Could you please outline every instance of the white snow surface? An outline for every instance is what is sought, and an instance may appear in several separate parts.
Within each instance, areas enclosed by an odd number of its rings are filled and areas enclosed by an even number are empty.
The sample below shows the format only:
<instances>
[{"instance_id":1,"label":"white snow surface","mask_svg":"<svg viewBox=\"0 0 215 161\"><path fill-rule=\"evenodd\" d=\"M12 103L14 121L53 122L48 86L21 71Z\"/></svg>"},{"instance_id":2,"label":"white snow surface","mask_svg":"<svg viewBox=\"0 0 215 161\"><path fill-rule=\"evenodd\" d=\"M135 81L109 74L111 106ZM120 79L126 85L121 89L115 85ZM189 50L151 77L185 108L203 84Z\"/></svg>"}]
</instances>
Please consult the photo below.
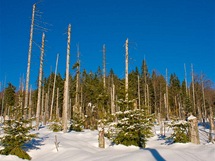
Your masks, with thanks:
<instances>
[{"instance_id":1,"label":"white snow surface","mask_svg":"<svg viewBox=\"0 0 215 161\"><path fill-rule=\"evenodd\" d=\"M83 132L71 132L67 133L59 132L53 132L45 127L42 128L38 131L33 132L38 134L38 138L34 139L31 143L27 144L27 150L28 154L32 157L32 161L166 161L215 161L215 144L207 143L207 132L205 132L203 128L200 131L200 136L201 144L197 145L190 143L182 144L184 143L176 143L172 144L167 142L162 138L159 137L159 126L156 126L154 129L155 136L149 139L147 143L147 147L144 149L140 149L139 147L131 146L128 147L123 145L111 145L111 143L106 137L106 145L105 149L98 148L98 131L94 131L86 130ZM3 155L0 155L0 161L22 161L24 160L12 155L7 156ZM55 134L57 137L57 141L61 143L59 143L59 151L57 151L54 143L55 141ZM170 134L171 130L167 129L166 134Z\"/></svg>"},{"instance_id":2,"label":"white snow surface","mask_svg":"<svg viewBox=\"0 0 215 161\"><path fill-rule=\"evenodd\" d=\"M191 114L188 118L188 120L192 120L197 118L196 117L192 115Z\"/></svg>"}]
</instances>

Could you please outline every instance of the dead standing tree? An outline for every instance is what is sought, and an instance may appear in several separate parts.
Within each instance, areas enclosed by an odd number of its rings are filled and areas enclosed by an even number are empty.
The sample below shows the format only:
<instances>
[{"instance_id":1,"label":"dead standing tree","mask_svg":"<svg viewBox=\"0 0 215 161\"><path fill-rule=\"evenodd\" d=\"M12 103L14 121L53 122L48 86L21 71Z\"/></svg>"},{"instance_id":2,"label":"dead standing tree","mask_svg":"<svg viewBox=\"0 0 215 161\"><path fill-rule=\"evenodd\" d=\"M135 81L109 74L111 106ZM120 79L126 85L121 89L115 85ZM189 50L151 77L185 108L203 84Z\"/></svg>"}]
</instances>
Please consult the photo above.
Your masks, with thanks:
<instances>
[{"instance_id":1,"label":"dead standing tree","mask_svg":"<svg viewBox=\"0 0 215 161\"><path fill-rule=\"evenodd\" d=\"M41 51L40 64L39 75L38 90L38 96L37 103L36 118L36 130L39 130L40 112L41 110L40 111L41 107L41 96L42 86L42 82L43 66L43 61L44 51L44 47L45 35L43 32L42 39L42 44Z\"/></svg>"},{"instance_id":2,"label":"dead standing tree","mask_svg":"<svg viewBox=\"0 0 215 161\"><path fill-rule=\"evenodd\" d=\"M34 20L35 14L36 4L33 5L32 16L31 26L30 33L29 49L28 52L28 63L27 67L26 80L26 84L25 97L24 112L24 118L28 117L27 116L28 101L29 97L28 99L29 86L30 72L31 59L32 49L33 36L34 24Z\"/></svg>"},{"instance_id":3,"label":"dead standing tree","mask_svg":"<svg viewBox=\"0 0 215 161\"><path fill-rule=\"evenodd\" d=\"M57 54L56 64L55 69L54 82L52 93L52 99L51 103L50 116L49 120L53 119L52 118L52 115L53 111L52 113L53 109L53 106L54 102L55 92L56 78L57 70L58 66L58 62L59 54Z\"/></svg>"},{"instance_id":4,"label":"dead standing tree","mask_svg":"<svg viewBox=\"0 0 215 161\"><path fill-rule=\"evenodd\" d=\"M105 90L106 87L106 47L104 43L103 47L103 51L102 49L103 53L103 84Z\"/></svg>"},{"instance_id":5,"label":"dead standing tree","mask_svg":"<svg viewBox=\"0 0 215 161\"><path fill-rule=\"evenodd\" d=\"M128 37L126 40L125 47L125 53L126 51L125 58L125 101L127 105L127 106L126 106L128 110Z\"/></svg>"},{"instance_id":6,"label":"dead standing tree","mask_svg":"<svg viewBox=\"0 0 215 161\"><path fill-rule=\"evenodd\" d=\"M68 116L69 100L69 72L70 56L70 47L71 31L71 26L69 23L68 30L68 34L67 49L67 53L66 68L66 78L64 86L64 97L63 112L63 116L62 120L63 126L63 132L66 133L67 131L67 124Z\"/></svg>"}]
</instances>

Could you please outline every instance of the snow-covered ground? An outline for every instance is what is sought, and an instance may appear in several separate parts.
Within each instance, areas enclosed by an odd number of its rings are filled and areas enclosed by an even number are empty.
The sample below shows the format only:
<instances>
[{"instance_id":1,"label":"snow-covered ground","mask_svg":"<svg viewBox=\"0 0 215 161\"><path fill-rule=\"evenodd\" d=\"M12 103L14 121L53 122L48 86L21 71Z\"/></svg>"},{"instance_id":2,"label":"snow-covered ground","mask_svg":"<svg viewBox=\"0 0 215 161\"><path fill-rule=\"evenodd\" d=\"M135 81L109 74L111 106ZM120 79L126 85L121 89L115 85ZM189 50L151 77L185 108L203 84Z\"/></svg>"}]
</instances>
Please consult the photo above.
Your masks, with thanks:
<instances>
[{"instance_id":1,"label":"snow-covered ground","mask_svg":"<svg viewBox=\"0 0 215 161\"><path fill-rule=\"evenodd\" d=\"M169 144L165 139L159 138L159 127L156 126L154 132L155 132L155 136L149 139L147 143L147 148L143 149L133 146L128 147L121 145L111 145L110 141L106 139L106 148L102 149L98 148L98 131L94 131L86 130L83 132L72 132L68 133L56 132L52 132L45 127L42 128L37 132L39 137L27 145L28 153L32 157L32 161L165 161L163 160L172 161L215 161L215 144L207 143L207 134L200 125L200 136L201 144L197 145L190 143L183 144L179 143ZM13 155L8 156L0 155L0 161L21 161L23 160ZM55 135L59 144L59 151L57 151L54 143L55 141ZM166 134L170 133L171 131L167 129Z\"/></svg>"}]
</instances>

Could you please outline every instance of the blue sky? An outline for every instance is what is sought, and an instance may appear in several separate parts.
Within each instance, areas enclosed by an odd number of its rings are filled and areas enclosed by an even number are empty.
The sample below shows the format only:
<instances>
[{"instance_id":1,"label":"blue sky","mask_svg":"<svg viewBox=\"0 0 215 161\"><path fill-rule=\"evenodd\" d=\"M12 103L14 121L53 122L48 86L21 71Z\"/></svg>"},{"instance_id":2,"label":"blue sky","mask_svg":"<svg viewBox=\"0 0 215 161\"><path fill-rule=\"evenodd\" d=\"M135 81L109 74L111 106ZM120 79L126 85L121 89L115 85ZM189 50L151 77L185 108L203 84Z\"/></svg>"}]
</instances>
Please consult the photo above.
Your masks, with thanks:
<instances>
[{"instance_id":1,"label":"blue sky","mask_svg":"<svg viewBox=\"0 0 215 161\"><path fill-rule=\"evenodd\" d=\"M50 71L54 71L57 52L60 54L58 71L64 76L66 60L67 27L70 22L72 26L71 49L71 64L74 64L76 60L76 46L79 42L81 55L81 68L86 70L95 72L100 65L102 68L102 45L106 43L107 51L107 70L109 71L111 67L119 77L124 77L125 57L125 53L124 44L127 37L129 40L129 70L135 69L136 66L140 67L145 56L150 73L154 69L161 74L165 74L166 67L170 73L175 73L182 80L184 77L184 62L187 67L188 82L191 81L190 71L191 62L194 67L194 72L199 74L203 72L207 78L215 82L215 0L209 0L131 0L108 0L104 1L100 0L43 0L37 6L36 24L48 29L46 33L44 71L45 76L49 75ZM19 79L22 75L26 76L30 26L32 10L32 5L39 1L31 0L21 0L17 1L13 0L0 0L0 81L3 82L6 76L6 81L11 83L18 87ZM35 26L30 82L34 88L39 70L39 62L40 52L38 48L41 44L42 30ZM71 69L70 72L73 76L75 71Z\"/></svg>"}]
</instances>

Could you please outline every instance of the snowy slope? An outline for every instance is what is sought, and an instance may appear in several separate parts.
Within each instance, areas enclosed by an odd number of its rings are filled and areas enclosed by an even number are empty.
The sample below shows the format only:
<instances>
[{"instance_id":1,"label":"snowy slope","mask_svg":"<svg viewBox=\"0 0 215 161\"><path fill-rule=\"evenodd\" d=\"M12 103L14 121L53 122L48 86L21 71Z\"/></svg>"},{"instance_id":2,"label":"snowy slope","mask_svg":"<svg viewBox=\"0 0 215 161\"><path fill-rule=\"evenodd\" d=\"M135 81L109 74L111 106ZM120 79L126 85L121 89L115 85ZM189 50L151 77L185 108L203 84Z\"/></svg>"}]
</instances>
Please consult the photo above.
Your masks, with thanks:
<instances>
[{"instance_id":1,"label":"snowy slope","mask_svg":"<svg viewBox=\"0 0 215 161\"><path fill-rule=\"evenodd\" d=\"M116 145L112 146L106 138L106 148L102 149L98 148L98 132L96 131L85 130L84 132L75 132L65 133L59 132L55 133L50 131L46 128L41 128L38 133L40 137L34 140L28 146L28 152L32 158L32 161L145 161L165 161L163 160L172 161L215 161L215 144L210 144L205 142L206 138L202 133L201 138L201 145L195 145L191 143L184 144L180 143L171 144L165 143L165 139L161 139L156 135L148 140L146 149L141 149L137 147L132 146L128 147L121 145ZM15 156L8 156L0 155L0 161L23 161ZM59 151L56 150L54 142L55 142L55 134L59 143ZM159 133L158 128L157 128L155 133Z\"/></svg>"}]
</instances>

